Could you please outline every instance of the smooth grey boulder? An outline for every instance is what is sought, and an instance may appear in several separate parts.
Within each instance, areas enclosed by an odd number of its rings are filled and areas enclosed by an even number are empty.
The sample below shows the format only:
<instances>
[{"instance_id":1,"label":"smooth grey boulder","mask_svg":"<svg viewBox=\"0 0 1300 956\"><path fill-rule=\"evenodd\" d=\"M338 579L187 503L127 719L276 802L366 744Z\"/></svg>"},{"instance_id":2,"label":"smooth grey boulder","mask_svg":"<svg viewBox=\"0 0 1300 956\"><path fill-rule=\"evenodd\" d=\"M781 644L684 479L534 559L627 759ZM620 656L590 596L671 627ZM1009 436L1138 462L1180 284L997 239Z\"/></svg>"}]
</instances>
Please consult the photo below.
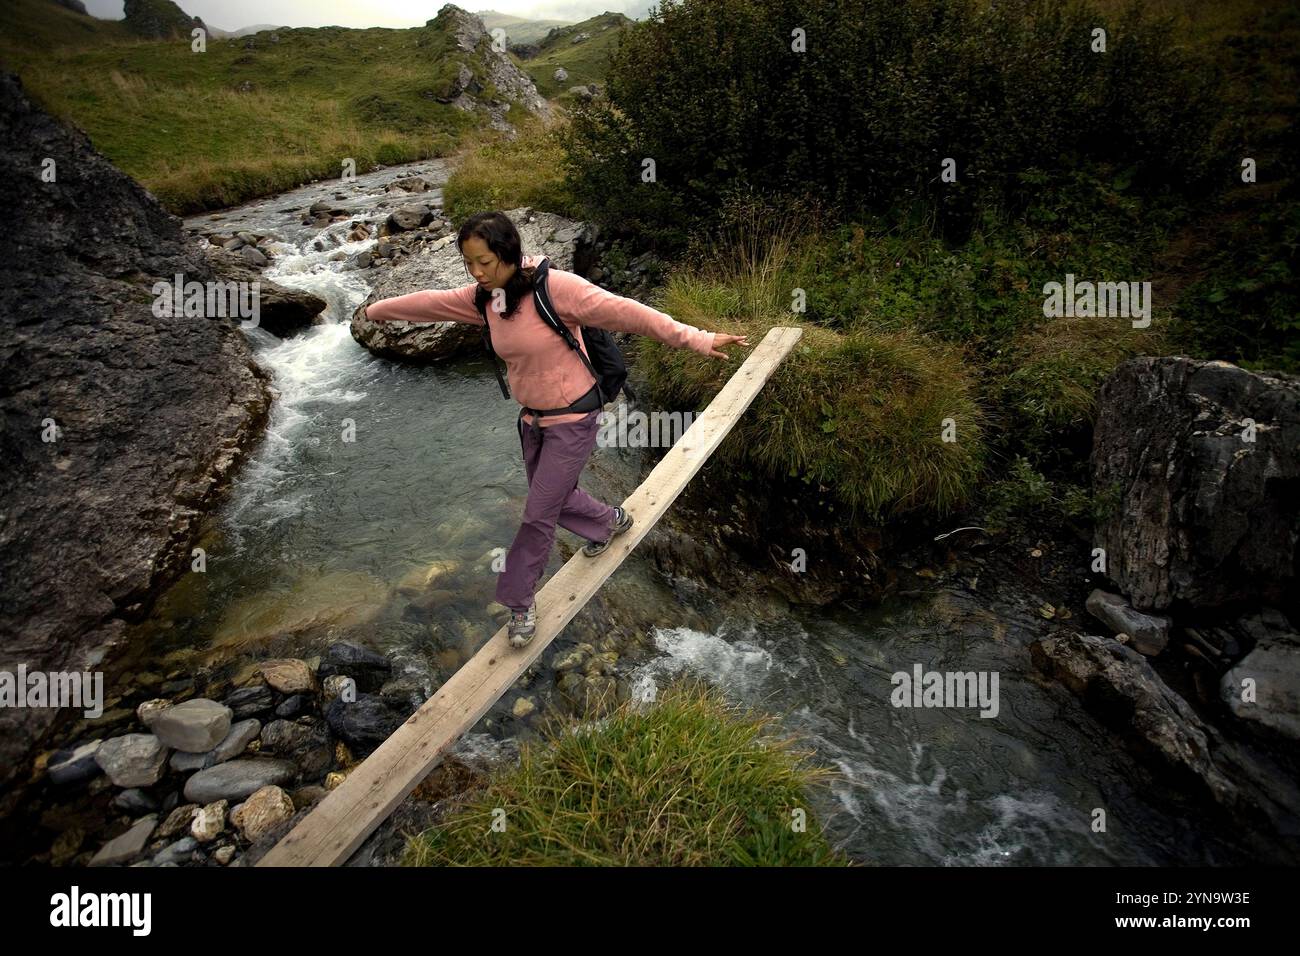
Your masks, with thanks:
<instances>
[{"instance_id":1,"label":"smooth grey boulder","mask_svg":"<svg viewBox=\"0 0 1300 956\"><path fill-rule=\"evenodd\" d=\"M1123 597L1096 588L1086 600L1086 610L1117 634L1121 633L1128 634L1131 639L1131 646L1142 654L1153 656L1160 654L1168 644L1172 621L1168 616L1141 612L1130 607Z\"/></svg>"},{"instance_id":2,"label":"smooth grey boulder","mask_svg":"<svg viewBox=\"0 0 1300 956\"><path fill-rule=\"evenodd\" d=\"M187 780L184 790L185 799L194 803L207 804L223 799L241 801L265 785L284 785L293 779L297 771L295 766L288 761L271 759L235 759L197 772Z\"/></svg>"},{"instance_id":3,"label":"smooth grey boulder","mask_svg":"<svg viewBox=\"0 0 1300 956\"><path fill-rule=\"evenodd\" d=\"M223 741L230 730L232 714L231 709L215 701L204 698L195 698L175 705L159 713L153 720L150 730L166 745L180 751L197 754L206 753Z\"/></svg>"}]
</instances>

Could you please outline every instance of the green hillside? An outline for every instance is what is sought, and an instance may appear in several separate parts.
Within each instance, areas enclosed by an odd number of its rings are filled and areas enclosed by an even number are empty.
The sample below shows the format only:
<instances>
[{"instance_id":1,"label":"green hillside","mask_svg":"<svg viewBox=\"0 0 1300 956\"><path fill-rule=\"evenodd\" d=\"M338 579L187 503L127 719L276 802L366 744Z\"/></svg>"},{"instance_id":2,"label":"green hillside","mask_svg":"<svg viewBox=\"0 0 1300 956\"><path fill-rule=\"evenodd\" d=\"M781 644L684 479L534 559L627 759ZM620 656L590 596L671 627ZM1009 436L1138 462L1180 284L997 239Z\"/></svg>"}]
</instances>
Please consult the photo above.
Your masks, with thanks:
<instances>
[{"instance_id":1,"label":"green hillside","mask_svg":"<svg viewBox=\"0 0 1300 956\"><path fill-rule=\"evenodd\" d=\"M477 58L456 51L444 16L413 29L349 29L338 27L285 29L244 38L208 40L206 52L192 52L188 39L146 40L132 35L123 24L81 16L46 0L8 0L0 6L0 65L19 74L27 91L47 110L82 127L110 160L148 187L172 212L183 213L224 206L288 188L310 179L339 175L345 158L354 158L357 170L450 153L487 120L443 103L464 59L485 87L480 99L497 95Z\"/></svg>"},{"instance_id":2,"label":"green hillside","mask_svg":"<svg viewBox=\"0 0 1300 956\"><path fill-rule=\"evenodd\" d=\"M571 86L595 83L604 86L609 56L617 46L619 37L625 28L637 23L620 13L606 12L577 24L560 28L549 33L536 55L526 60L515 59L517 63L530 74L541 94L562 104L571 99L567 92ZM567 80L557 81L552 77L559 66L568 72ZM573 38L585 32L591 37L574 44Z\"/></svg>"}]
</instances>

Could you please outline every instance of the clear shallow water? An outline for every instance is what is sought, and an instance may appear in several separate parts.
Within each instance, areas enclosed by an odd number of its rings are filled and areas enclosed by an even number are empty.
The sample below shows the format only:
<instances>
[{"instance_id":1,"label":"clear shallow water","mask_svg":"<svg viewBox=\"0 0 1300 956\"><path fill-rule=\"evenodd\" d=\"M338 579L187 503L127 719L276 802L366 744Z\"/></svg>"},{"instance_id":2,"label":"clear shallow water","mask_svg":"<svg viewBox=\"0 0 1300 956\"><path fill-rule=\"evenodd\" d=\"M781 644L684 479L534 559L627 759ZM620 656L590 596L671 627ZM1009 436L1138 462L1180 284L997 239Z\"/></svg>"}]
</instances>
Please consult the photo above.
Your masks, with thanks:
<instances>
[{"instance_id":1,"label":"clear shallow water","mask_svg":"<svg viewBox=\"0 0 1300 956\"><path fill-rule=\"evenodd\" d=\"M227 502L209 521L207 573L185 575L132 641L148 658L191 647L232 669L271 654L309 657L337 639L353 639L389 654L428 696L495 631L486 609L496 583L486 558L512 541L527 493L511 402L502 401L489 363L479 358L418 370L373 357L351 339L346 320L369 292L364 273L344 271L333 253L362 251L371 241L341 246L298 223L302 208L337 191L328 183L193 222L276 233L283 241L268 278L321 295L329 304L324 323L284 342L260 329L246 331L279 390L264 443L244 467ZM834 611L788 613L746 595L754 614L738 612L693 582L667 580L635 553L597 597L633 609L637 627L653 634L653 655L630 675L634 696L649 699L673 676L687 671L714 680L733 698L779 715L784 729L801 734L839 779L810 796L833 843L860 862L909 865L1148 864L1233 862L1234 852L1201 824L1149 805L1141 768L1071 698L1025 674L1028 656L987 613L973 621L929 603L888 607L867 617ZM976 710L894 708L890 675L917 662L927 670L999 670L1001 707L997 718L981 718ZM582 482L594 495L615 503L636 485L640 464L637 452L598 448ZM401 588L404 576L449 561L434 587L444 594L436 605L414 614ZM375 209L381 184L425 164L359 177L352 208ZM474 753L499 752L501 745L480 723L461 745ZM1091 832L1091 811L1107 808L1107 834ZM342 437L350 418L356 440ZM545 574L561 566L556 552Z\"/></svg>"}]
</instances>

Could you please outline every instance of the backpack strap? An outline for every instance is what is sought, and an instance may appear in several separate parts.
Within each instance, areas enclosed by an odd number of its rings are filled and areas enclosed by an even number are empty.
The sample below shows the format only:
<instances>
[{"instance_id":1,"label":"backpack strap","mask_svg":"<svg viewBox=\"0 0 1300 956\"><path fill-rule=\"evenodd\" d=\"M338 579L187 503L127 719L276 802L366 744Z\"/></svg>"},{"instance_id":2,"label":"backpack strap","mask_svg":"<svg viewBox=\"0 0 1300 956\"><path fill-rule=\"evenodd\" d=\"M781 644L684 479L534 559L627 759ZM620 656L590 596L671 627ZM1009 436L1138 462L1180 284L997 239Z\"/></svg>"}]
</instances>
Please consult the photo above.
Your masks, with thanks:
<instances>
[{"instance_id":1,"label":"backpack strap","mask_svg":"<svg viewBox=\"0 0 1300 956\"><path fill-rule=\"evenodd\" d=\"M536 307L544 322L559 334L570 348L577 352L595 380L595 387L602 406L609 400L600 387L601 376L597 373L588 357L566 325L558 319L548 291L547 279L549 271L549 259L543 256L535 267L534 292Z\"/></svg>"}]
</instances>

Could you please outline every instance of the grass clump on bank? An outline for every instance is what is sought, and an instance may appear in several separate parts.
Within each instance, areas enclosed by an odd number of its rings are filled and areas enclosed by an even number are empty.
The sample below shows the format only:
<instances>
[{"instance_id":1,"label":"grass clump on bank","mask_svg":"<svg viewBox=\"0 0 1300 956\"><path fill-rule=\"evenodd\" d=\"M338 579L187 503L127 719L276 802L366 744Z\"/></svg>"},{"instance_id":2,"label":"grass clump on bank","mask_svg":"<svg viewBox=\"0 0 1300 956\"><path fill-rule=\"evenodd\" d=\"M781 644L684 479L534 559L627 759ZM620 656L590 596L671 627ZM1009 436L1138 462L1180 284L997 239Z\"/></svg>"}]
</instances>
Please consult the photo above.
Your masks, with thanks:
<instances>
[{"instance_id":1,"label":"grass clump on bank","mask_svg":"<svg viewBox=\"0 0 1300 956\"><path fill-rule=\"evenodd\" d=\"M638 708L626 701L600 722L566 727L541 744L524 743L519 766L492 778L486 788L470 796L444 823L409 841L402 863L413 866L581 866L844 865L848 862L832 852L808 805L805 788L822 782L833 771L804 764L808 755L791 750L791 738L775 739L764 733L776 719L730 705L716 688L682 680L668 687L654 704ZM802 833L793 824L798 817L807 821Z\"/></svg>"},{"instance_id":2,"label":"grass clump on bank","mask_svg":"<svg viewBox=\"0 0 1300 956\"><path fill-rule=\"evenodd\" d=\"M443 189L443 209L452 222L459 222L482 210L533 207L570 218L577 214L575 201L565 185L560 165L562 152L557 135L564 120L547 121L526 112L512 110L510 116L519 134L512 141L501 135L476 134L459 153L454 167Z\"/></svg>"}]
</instances>

